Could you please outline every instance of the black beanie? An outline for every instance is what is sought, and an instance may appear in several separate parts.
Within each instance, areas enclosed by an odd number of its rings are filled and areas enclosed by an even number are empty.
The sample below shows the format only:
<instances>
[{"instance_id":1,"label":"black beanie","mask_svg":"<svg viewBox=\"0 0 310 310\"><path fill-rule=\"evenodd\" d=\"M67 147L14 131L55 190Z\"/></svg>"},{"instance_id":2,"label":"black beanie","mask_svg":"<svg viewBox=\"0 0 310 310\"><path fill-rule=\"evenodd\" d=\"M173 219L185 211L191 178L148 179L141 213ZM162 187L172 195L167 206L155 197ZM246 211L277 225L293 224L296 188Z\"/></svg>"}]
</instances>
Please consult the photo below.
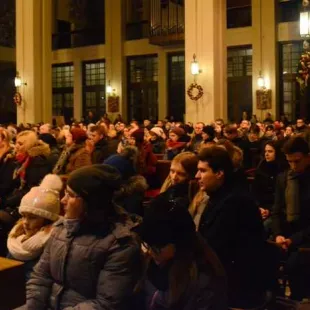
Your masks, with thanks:
<instances>
[{"instance_id":1,"label":"black beanie","mask_svg":"<svg viewBox=\"0 0 310 310\"><path fill-rule=\"evenodd\" d=\"M164 246L170 243L186 247L191 241L193 236L196 234L195 225L190 214L189 214L188 210L179 204L177 200L168 200L165 195L159 195L152 203L145 215L140 230L141 239L151 246Z\"/></svg>"},{"instance_id":2,"label":"black beanie","mask_svg":"<svg viewBox=\"0 0 310 310\"><path fill-rule=\"evenodd\" d=\"M57 146L57 142L55 138L52 134L49 133L39 134L39 139L46 143L47 144L51 147Z\"/></svg>"},{"instance_id":3,"label":"black beanie","mask_svg":"<svg viewBox=\"0 0 310 310\"><path fill-rule=\"evenodd\" d=\"M207 134L210 138L211 139L213 140L215 137L215 130L213 126L207 125L208 126L204 126L202 131Z\"/></svg>"},{"instance_id":4,"label":"black beanie","mask_svg":"<svg viewBox=\"0 0 310 310\"><path fill-rule=\"evenodd\" d=\"M104 164L95 164L97 165L86 166L78 169L74 171L70 174L68 179L67 184L75 193L83 198L87 202L99 206L105 203L111 202L113 195L115 190L119 189L121 182L121 178L120 174L117 169L111 166Z\"/></svg>"}]
</instances>

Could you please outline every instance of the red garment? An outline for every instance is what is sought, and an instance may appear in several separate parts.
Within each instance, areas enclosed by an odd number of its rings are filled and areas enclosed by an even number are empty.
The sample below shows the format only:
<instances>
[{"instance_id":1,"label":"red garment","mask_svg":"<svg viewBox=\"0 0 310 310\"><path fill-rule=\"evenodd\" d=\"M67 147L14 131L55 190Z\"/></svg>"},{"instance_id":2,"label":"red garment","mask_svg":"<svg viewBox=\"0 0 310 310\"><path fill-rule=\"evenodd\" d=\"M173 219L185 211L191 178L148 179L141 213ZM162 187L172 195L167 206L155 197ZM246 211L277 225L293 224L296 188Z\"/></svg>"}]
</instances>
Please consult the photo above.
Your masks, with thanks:
<instances>
[{"instance_id":1,"label":"red garment","mask_svg":"<svg viewBox=\"0 0 310 310\"><path fill-rule=\"evenodd\" d=\"M152 145L148 142L145 141L142 146L140 150L139 161L139 173L143 175L148 175L155 174L156 170L157 158L153 152L152 149Z\"/></svg>"},{"instance_id":2,"label":"red garment","mask_svg":"<svg viewBox=\"0 0 310 310\"><path fill-rule=\"evenodd\" d=\"M17 161L20 165L19 167L15 169L13 177L15 179L19 177L20 179L21 184L21 188L23 187L26 182L26 171L28 166L29 166L31 158L28 154L24 153L18 153L15 157Z\"/></svg>"},{"instance_id":3,"label":"red garment","mask_svg":"<svg viewBox=\"0 0 310 310\"><path fill-rule=\"evenodd\" d=\"M166 142L166 145L168 149L180 149L180 148L182 149L186 147L186 142L175 142L170 139L169 138Z\"/></svg>"}]
</instances>

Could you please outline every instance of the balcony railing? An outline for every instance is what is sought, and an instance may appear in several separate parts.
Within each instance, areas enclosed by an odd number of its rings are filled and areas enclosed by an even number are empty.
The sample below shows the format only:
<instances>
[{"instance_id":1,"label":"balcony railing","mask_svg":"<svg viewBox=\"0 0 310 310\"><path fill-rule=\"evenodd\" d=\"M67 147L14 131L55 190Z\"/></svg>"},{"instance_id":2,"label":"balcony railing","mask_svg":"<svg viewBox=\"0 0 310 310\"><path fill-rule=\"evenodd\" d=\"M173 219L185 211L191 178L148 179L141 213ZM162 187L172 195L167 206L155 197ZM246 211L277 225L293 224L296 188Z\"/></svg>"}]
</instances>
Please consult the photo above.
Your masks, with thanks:
<instances>
[{"instance_id":1,"label":"balcony railing","mask_svg":"<svg viewBox=\"0 0 310 310\"><path fill-rule=\"evenodd\" d=\"M142 21L126 23L126 40L136 40L146 38L150 37L149 36L149 21L145 20Z\"/></svg>"},{"instance_id":2,"label":"balcony railing","mask_svg":"<svg viewBox=\"0 0 310 310\"><path fill-rule=\"evenodd\" d=\"M72 48L87 46L103 44L105 43L105 30L101 28L102 29L87 29L79 30L68 32L53 34L52 39L52 46L53 50L61 49Z\"/></svg>"},{"instance_id":3,"label":"balcony railing","mask_svg":"<svg viewBox=\"0 0 310 310\"><path fill-rule=\"evenodd\" d=\"M157 45L171 45L184 44L185 22L184 9L184 5L183 1L169 0L161 1L163 0L151 0L150 11L150 43Z\"/></svg>"}]
</instances>

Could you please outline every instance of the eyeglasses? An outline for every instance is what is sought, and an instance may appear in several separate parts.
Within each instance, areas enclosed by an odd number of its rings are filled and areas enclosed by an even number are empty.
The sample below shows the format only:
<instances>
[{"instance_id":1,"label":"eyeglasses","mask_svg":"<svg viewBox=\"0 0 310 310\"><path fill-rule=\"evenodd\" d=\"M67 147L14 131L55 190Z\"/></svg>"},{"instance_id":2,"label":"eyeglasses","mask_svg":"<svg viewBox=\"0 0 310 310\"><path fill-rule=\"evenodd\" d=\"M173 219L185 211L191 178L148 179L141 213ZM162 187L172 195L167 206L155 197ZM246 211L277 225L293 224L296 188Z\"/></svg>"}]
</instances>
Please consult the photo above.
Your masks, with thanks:
<instances>
[{"instance_id":1,"label":"eyeglasses","mask_svg":"<svg viewBox=\"0 0 310 310\"><path fill-rule=\"evenodd\" d=\"M70 198L79 198L80 196L71 192L66 189L65 190L64 192L66 197L67 196Z\"/></svg>"}]
</instances>

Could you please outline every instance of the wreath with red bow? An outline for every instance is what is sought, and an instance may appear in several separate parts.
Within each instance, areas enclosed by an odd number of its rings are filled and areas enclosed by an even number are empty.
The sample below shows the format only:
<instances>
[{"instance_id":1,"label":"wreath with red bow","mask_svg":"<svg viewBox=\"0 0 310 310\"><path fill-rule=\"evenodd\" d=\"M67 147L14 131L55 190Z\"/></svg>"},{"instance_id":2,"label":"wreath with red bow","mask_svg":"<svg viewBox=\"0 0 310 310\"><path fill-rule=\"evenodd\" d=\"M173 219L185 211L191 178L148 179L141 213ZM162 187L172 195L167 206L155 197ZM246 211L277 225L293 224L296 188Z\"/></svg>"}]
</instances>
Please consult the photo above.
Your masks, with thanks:
<instances>
[{"instance_id":1,"label":"wreath with red bow","mask_svg":"<svg viewBox=\"0 0 310 310\"><path fill-rule=\"evenodd\" d=\"M306 51L301 55L301 57L298 64L298 68L296 80L300 84L301 90L305 90L303 89L308 86L308 82L310 71L310 52Z\"/></svg>"},{"instance_id":2,"label":"wreath with red bow","mask_svg":"<svg viewBox=\"0 0 310 310\"><path fill-rule=\"evenodd\" d=\"M196 101L200 99L203 96L204 92L202 86L196 83L191 83L187 90L187 94L190 98L192 100Z\"/></svg>"}]
</instances>

